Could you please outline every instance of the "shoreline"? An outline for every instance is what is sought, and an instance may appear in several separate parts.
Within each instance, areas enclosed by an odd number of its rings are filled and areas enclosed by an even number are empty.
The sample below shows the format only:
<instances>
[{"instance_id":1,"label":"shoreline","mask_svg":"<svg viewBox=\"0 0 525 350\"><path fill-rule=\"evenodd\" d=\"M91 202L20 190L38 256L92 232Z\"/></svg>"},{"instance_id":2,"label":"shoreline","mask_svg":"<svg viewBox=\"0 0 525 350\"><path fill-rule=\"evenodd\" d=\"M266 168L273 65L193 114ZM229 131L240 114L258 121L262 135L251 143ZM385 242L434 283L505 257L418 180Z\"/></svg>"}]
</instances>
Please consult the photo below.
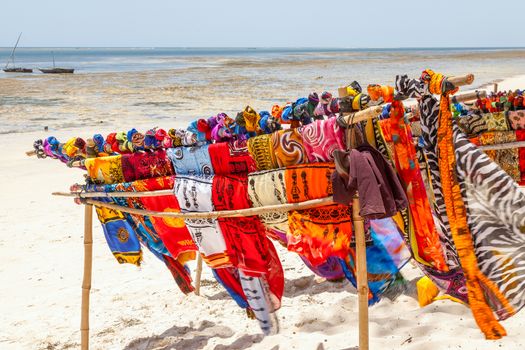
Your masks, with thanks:
<instances>
[{"instance_id":1,"label":"shoreline","mask_svg":"<svg viewBox=\"0 0 525 350\"><path fill-rule=\"evenodd\" d=\"M486 90L488 94L493 91L493 85L498 84L498 91L521 89L525 89L525 74L520 73L504 78L496 78L489 82L478 85L475 85L475 79L473 85L463 87L459 92L468 92L480 90ZM108 130L107 132L113 132L118 130L113 130L109 124L101 120L90 125L76 126L54 129L50 128L49 131L39 130L22 131L20 130L0 131L0 138L10 135L23 135L31 133L47 133L48 135L69 132L74 132L87 129L97 129ZM168 121L170 117L153 118L152 122L147 121L146 118L138 122L134 122L128 127L143 127L147 129L157 126L168 129L171 128L186 128L191 121L201 118L197 114L193 117L186 116L180 117L175 116L171 117L174 120ZM238 111L242 110L248 103L243 104L239 104ZM271 110L271 103L267 103L267 108L262 110ZM81 137L89 137L92 135L71 135ZM280 98L275 98L276 103L282 103ZM220 113L219 109L215 114ZM366 86L362 88L366 91ZM336 92L334 91L334 97ZM199 114L204 115L204 113Z\"/></svg>"}]
</instances>

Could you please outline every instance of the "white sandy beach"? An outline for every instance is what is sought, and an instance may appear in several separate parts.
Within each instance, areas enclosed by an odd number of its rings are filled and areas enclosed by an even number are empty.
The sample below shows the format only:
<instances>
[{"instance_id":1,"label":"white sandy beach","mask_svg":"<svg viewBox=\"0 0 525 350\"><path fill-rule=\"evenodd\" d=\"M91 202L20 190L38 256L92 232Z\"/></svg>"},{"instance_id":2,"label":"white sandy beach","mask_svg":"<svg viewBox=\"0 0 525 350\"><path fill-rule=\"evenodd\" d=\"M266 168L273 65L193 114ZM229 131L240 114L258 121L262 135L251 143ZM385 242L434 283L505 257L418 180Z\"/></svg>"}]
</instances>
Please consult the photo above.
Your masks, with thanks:
<instances>
[{"instance_id":1,"label":"white sandy beach","mask_svg":"<svg viewBox=\"0 0 525 350\"><path fill-rule=\"evenodd\" d=\"M285 292L279 312L280 333L263 338L256 321L247 319L244 312L213 279L208 268L204 269L201 296L182 295L165 266L146 251L144 266L119 265L107 247L100 225L95 219L94 232L94 257L91 299L91 349L115 349L141 350L150 349L216 349L357 349L358 341L357 291L348 283L328 283L313 275L297 256L278 247L285 274ZM59 161L26 157L25 151L30 150L34 140L49 135L43 131L0 135L0 179L3 184L0 209L0 350L35 349L75 349L79 347L80 304L83 255L83 207L66 198L52 197L50 192L67 190L71 184L83 181L83 171L68 168ZM420 309L415 293L415 283L421 274L410 263L401 271L411 283L408 291L393 301L385 298L370 309L370 349L525 349L525 311L503 322L509 336L497 341L485 340L467 307L444 299ZM95 125L91 128L74 129L53 133L62 140L70 136L86 136L102 130ZM525 75L499 82L500 89L525 88Z\"/></svg>"}]
</instances>

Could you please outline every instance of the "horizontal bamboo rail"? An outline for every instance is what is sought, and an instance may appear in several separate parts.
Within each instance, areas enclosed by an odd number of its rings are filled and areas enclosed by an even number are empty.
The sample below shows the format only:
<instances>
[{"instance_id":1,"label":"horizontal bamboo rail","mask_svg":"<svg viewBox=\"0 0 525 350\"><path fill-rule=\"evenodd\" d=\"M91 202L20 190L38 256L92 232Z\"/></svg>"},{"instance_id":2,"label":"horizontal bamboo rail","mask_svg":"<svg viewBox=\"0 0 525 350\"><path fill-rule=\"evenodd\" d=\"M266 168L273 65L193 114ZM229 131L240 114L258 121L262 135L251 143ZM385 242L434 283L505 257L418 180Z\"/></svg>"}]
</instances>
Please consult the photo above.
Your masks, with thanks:
<instances>
[{"instance_id":1,"label":"horizontal bamboo rail","mask_svg":"<svg viewBox=\"0 0 525 350\"><path fill-rule=\"evenodd\" d=\"M90 199L85 200L85 204L91 204L97 207L104 207L115 210L132 214L148 216L189 219L210 218L214 218L241 217L257 215L273 212L282 212L294 210L301 210L330 205L335 204L332 197L333 196L296 203L291 203L252 208L233 210L229 210L209 212L192 212L188 213L174 212L162 212L147 210L125 207L122 206Z\"/></svg>"},{"instance_id":2,"label":"horizontal bamboo rail","mask_svg":"<svg viewBox=\"0 0 525 350\"><path fill-rule=\"evenodd\" d=\"M345 115L344 119L347 124L353 123L353 124L373 118L380 114L382 110L382 106L375 106L353 113L352 113L348 115Z\"/></svg>"},{"instance_id":3,"label":"horizontal bamboo rail","mask_svg":"<svg viewBox=\"0 0 525 350\"><path fill-rule=\"evenodd\" d=\"M144 197L151 197L169 195L173 195L173 190L159 190L157 191L129 192L85 192L81 191L77 192L53 192L52 195L57 196L71 197L84 198L102 198L100 197L109 198L113 198Z\"/></svg>"},{"instance_id":4,"label":"horizontal bamboo rail","mask_svg":"<svg viewBox=\"0 0 525 350\"><path fill-rule=\"evenodd\" d=\"M512 142L500 144L490 145L486 145L478 146L479 149L484 151L489 150L500 150L516 148L525 147L525 141L518 141L516 142Z\"/></svg>"},{"instance_id":5,"label":"horizontal bamboo rail","mask_svg":"<svg viewBox=\"0 0 525 350\"><path fill-rule=\"evenodd\" d=\"M473 84L474 78L475 78L473 74L466 74L468 75L459 76L447 77L446 80L451 83L456 87Z\"/></svg>"}]
</instances>

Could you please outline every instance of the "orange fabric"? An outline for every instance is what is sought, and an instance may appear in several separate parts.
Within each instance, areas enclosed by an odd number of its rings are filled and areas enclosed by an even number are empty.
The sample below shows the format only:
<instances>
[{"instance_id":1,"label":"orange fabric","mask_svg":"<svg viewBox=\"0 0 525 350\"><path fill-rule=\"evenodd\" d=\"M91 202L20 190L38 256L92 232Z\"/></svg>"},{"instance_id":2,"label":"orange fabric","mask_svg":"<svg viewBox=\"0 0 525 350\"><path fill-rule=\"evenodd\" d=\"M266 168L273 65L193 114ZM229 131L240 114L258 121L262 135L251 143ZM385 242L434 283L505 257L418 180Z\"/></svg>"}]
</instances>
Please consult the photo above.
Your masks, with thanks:
<instances>
[{"instance_id":1,"label":"orange fabric","mask_svg":"<svg viewBox=\"0 0 525 350\"><path fill-rule=\"evenodd\" d=\"M383 86L375 84L370 84L367 88L368 95L370 96L371 100L376 101L380 99L378 98L383 98L384 103L389 103L393 101L394 92L394 88L390 86Z\"/></svg>"},{"instance_id":2,"label":"orange fabric","mask_svg":"<svg viewBox=\"0 0 525 350\"><path fill-rule=\"evenodd\" d=\"M335 168L334 163L312 163L314 164L300 165L287 167L285 171L286 194L288 203L295 203L327 197L333 195L331 176Z\"/></svg>"},{"instance_id":3,"label":"orange fabric","mask_svg":"<svg viewBox=\"0 0 525 350\"><path fill-rule=\"evenodd\" d=\"M410 130L410 126L405 123L404 112L404 105L399 101L395 101L391 103L390 129L394 146L394 156L396 168L403 182L409 202L410 211L414 225L415 237L411 237L415 240L417 247L412 242L413 248L417 248L415 256L420 262L433 267L440 271L448 271L448 267L446 263L438 233L435 226L430 205L421 173L415 148L413 144Z\"/></svg>"},{"instance_id":4,"label":"orange fabric","mask_svg":"<svg viewBox=\"0 0 525 350\"><path fill-rule=\"evenodd\" d=\"M468 301L477 324L488 339L498 339L506 335L506 331L496 319L485 298L484 289L490 290L504 304L509 304L496 287L479 269L473 245L473 240L467 222L467 213L465 205L461 196L460 187L456 177L455 166L456 168L453 141L453 133L452 114L450 110L449 92L441 96L440 105L438 136L439 166L444 198L452 236L457 249L461 265L465 274L468 293ZM441 94L441 83L443 76L427 69L426 73L430 76L429 88L431 93Z\"/></svg>"}]
</instances>

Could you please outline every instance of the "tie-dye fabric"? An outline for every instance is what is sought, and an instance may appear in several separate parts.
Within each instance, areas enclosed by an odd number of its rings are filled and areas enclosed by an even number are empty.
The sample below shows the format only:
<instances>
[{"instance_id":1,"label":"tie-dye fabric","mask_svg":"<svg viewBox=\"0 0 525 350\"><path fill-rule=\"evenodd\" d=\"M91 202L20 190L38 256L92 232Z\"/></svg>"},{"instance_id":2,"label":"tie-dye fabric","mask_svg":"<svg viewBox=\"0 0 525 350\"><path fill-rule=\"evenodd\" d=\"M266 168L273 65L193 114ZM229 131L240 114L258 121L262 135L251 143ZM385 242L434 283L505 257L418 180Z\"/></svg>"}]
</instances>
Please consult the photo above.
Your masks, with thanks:
<instances>
[{"instance_id":1,"label":"tie-dye fabric","mask_svg":"<svg viewBox=\"0 0 525 350\"><path fill-rule=\"evenodd\" d=\"M271 149L275 155L277 167L287 167L292 165L308 163L308 160L305 149L303 145L302 136L297 129L290 129L286 130L280 130L271 134Z\"/></svg>"},{"instance_id":2,"label":"tie-dye fabric","mask_svg":"<svg viewBox=\"0 0 525 350\"><path fill-rule=\"evenodd\" d=\"M202 145L202 146L170 148L167 150L167 154L173 165L176 175L207 175L205 176L213 175L213 168L211 162L210 156L208 151L209 145Z\"/></svg>"},{"instance_id":3,"label":"tie-dye fabric","mask_svg":"<svg viewBox=\"0 0 525 350\"><path fill-rule=\"evenodd\" d=\"M314 266L324 263L330 256L345 258L349 254L352 232L351 207L340 205L330 205L311 209L296 211L290 211L288 215L289 225L289 231L287 235L288 250L303 255Z\"/></svg>"},{"instance_id":4,"label":"tie-dye fabric","mask_svg":"<svg viewBox=\"0 0 525 350\"><path fill-rule=\"evenodd\" d=\"M379 301L381 296L396 280L400 269L408 262L411 257L410 253L402 239L402 234L392 218L384 218L386 219L370 220L370 228L372 241L366 246L367 270L369 293L368 304L372 305ZM357 288L356 269L356 258L355 251L353 248L347 258L340 259L341 265L348 280Z\"/></svg>"},{"instance_id":5,"label":"tie-dye fabric","mask_svg":"<svg viewBox=\"0 0 525 350\"><path fill-rule=\"evenodd\" d=\"M318 120L301 128L300 132L302 133L304 147L309 161L310 163L321 162L333 162L334 159L333 154L334 151L339 149L343 150L346 149L344 141L344 132L337 122L337 118L331 118L327 120Z\"/></svg>"}]
</instances>

